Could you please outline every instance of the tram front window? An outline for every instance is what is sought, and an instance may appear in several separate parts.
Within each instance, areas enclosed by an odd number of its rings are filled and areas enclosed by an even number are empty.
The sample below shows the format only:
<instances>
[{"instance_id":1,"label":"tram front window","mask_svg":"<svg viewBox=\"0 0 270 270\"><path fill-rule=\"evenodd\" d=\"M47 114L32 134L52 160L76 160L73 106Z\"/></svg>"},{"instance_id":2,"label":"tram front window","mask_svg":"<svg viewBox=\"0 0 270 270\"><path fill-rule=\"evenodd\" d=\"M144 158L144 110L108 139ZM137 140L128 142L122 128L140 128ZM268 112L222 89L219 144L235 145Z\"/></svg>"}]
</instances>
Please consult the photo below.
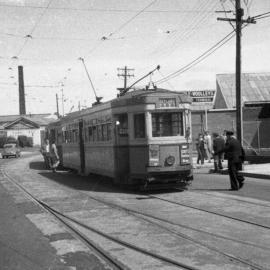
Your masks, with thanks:
<instances>
[{"instance_id":1,"label":"tram front window","mask_svg":"<svg viewBox=\"0 0 270 270\"><path fill-rule=\"evenodd\" d=\"M166 112L162 113L152 113L152 136L155 137L159 137L178 136L183 136L183 117L182 113L178 112Z\"/></svg>"}]
</instances>

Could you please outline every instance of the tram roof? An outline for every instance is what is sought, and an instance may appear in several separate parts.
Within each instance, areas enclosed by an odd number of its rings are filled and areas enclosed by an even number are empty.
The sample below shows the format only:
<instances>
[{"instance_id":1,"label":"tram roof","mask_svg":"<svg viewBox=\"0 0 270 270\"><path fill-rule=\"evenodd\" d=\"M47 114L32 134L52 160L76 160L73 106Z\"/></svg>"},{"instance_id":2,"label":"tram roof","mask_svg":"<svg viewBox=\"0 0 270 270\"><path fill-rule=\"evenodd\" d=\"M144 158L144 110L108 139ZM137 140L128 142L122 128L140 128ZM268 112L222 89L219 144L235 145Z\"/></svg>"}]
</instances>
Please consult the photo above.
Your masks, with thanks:
<instances>
[{"instance_id":1,"label":"tram roof","mask_svg":"<svg viewBox=\"0 0 270 270\"><path fill-rule=\"evenodd\" d=\"M146 103L150 102L146 100L147 97L151 99L152 98L156 98L164 93L164 97L169 94L173 96L178 96L182 104L183 103L191 103L191 98L187 95L184 93L169 90L160 88L158 88L153 90L148 90L142 89L130 91L128 92L124 95L100 104L84 109L80 111L76 111L68 114L63 118L59 119L59 123L62 120L68 120L79 117L94 111L94 110L98 110L97 111L115 107L119 106L123 106L126 105L126 106L138 103Z\"/></svg>"}]
</instances>

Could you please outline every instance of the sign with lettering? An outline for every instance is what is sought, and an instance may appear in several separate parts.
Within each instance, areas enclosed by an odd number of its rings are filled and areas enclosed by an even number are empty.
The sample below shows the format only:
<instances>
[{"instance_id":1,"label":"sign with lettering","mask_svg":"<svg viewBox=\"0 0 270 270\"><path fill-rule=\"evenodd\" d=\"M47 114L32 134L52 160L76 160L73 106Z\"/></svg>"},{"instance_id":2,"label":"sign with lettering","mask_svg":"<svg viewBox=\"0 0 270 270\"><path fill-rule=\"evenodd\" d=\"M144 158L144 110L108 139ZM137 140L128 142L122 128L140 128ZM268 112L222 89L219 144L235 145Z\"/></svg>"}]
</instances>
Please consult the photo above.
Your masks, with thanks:
<instances>
[{"instance_id":1,"label":"sign with lettering","mask_svg":"<svg viewBox=\"0 0 270 270\"><path fill-rule=\"evenodd\" d=\"M214 90L197 90L195 91L184 91L184 93L191 97L192 101L192 103L200 103L198 102L204 103L206 102L211 103L215 100L214 99L216 91Z\"/></svg>"},{"instance_id":2,"label":"sign with lettering","mask_svg":"<svg viewBox=\"0 0 270 270\"><path fill-rule=\"evenodd\" d=\"M176 99L174 98L160 98L159 101L159 107L163 108L170 107L176 107Z\"/></svg>"}]
</instances>

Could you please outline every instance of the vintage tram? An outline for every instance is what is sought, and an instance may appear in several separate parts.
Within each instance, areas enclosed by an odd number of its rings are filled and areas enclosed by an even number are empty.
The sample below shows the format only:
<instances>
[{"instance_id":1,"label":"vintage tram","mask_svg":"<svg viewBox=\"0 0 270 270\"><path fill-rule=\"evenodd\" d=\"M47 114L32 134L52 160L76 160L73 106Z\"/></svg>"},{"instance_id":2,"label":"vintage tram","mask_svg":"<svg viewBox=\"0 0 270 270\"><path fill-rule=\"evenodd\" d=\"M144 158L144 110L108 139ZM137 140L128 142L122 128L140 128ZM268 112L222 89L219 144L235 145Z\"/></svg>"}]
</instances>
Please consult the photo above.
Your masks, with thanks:
<instances>
[{"instance_id":1,"label":"vintage tram","mask_svg":"<svg viewBox=\"0 0 270 270\"><path fill-rule=\"evenodd\" d=\"M47 133L50 139L55 141L60 153L61 162L64 167L75 169L82 175L97 174L107 176L113 179L115 183L147 188L178 187L185 187L193 180L192 159L192 148L189 135L191 124L190 99L184 94L163 89L138 90L127 93L108 102L102 103L80 111L71 113L48 126Z\"/></svg>"}]
</instances>

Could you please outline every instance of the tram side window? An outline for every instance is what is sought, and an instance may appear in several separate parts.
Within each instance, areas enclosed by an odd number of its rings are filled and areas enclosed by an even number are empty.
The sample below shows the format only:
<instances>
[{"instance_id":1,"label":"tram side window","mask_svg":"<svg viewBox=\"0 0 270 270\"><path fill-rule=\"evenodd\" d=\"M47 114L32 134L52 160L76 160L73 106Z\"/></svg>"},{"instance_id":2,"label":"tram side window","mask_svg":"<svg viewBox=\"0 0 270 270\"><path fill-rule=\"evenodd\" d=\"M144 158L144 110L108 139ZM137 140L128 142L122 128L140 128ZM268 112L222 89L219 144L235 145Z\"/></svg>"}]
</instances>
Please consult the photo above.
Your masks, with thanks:
<instances>
[{"instance_id":1,"label":"tram side window","mask_svg":"<svg viewBox=\"0 0 270 270\"><path fill-rule=\"evenodd\" d=\"M96 141L97 139L97 126L93 126L92 129L92 135L93 141Z\"/></svg>"},{"instance_id":2,"label":"tram side window","mask_svg":"<svg viewBox=\"0 0 270 270\"><path fill-rule=\"evenodd\" d=\"M167 113L152 113L152 136L154 137L175 136L183 135L183 120L182 113L169 113L165 112Z\"/></svg>"},{"instance_id":3,"label":"tram side window","mask_svg":"<svg viewBox=\"0 0 270 270\"><path fill-rule=\"evenodd\" d=\"M78 141L78 131L79 130L75 129L73 131L73 143L77 143Z\"/></svg>"},{"instance_id":4,"label":"tram side window","mask_svg":"<svg viewBox=\"0 0 270 270\"><path fill-rule=\"evenodd\" d=\"M97 128L97 139L98 141L102 141L103 139L102 129L102 125L98 125Z\"/></svg>"},{"instance_id":5,"label":"tram side window","mask_svg":"<svg viewBox=\"0 0 270 270\"><path fill-rule=\"evenodd\" d=\"M145 116L142 112L141 114L138 114L134 115L134 137L137 138L145 138Z\"/></svg>"},{"instance_id":6,"label":"tram side window","mask_svg":"<svg viewBox=\"0 0 270 270\"><path fill-rule=\"evenodd\" d=\"M91 125L89 128L88 126L88 137L89 141L93 141L93 130Z\"/></svg>"},{"instance_id":7,"label":"tram side window","mask_svg":"<svg viewBox=\"0 0 270 270\"><path fill-rule=\"evenodd\" d=\"M125 112L125 114L120 114L116 116L117 118L118 123L117 127L119 136L123 137L127 137L128 135L128 116Z\"/></svg>"},{"instance_id":8,"label":"tram side window","mask_svg":"<svg viewBox=\"0 0 270 270\"><path fill-rule=\"evenodd\" d=\"M108 124L107 125L107 139L110 140L112 139L112 124L110 123Z\"/></svg>"}]
</instances>

